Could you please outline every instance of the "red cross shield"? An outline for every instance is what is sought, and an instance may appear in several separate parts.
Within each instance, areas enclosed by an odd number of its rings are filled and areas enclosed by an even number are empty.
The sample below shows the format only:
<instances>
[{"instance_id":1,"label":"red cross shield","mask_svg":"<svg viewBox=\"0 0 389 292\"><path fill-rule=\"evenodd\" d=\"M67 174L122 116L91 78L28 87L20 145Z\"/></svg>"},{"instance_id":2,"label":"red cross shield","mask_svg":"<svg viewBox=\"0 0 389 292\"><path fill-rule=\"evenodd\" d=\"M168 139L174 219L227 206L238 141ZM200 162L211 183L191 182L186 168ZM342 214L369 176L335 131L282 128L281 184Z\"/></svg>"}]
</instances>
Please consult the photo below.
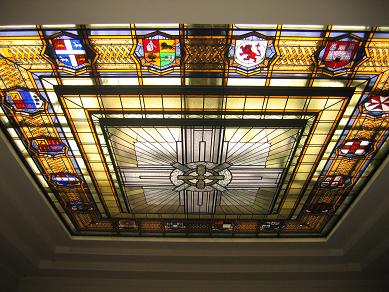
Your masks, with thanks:
<instances>
[{"instance_id":1,"label":"red cross shield","mask_svg":"<svg viewBox=\"0 0 389 292\"><path fill-rule=\"evenodd\" d=\"M364 156L370 149L372 145L371 141L367 140L366 140L354 139L356 140L352 140L346 141L342 146L338 147L339 155L344 156L349 158L353 157Z\"/></svg>"}]
</instances>

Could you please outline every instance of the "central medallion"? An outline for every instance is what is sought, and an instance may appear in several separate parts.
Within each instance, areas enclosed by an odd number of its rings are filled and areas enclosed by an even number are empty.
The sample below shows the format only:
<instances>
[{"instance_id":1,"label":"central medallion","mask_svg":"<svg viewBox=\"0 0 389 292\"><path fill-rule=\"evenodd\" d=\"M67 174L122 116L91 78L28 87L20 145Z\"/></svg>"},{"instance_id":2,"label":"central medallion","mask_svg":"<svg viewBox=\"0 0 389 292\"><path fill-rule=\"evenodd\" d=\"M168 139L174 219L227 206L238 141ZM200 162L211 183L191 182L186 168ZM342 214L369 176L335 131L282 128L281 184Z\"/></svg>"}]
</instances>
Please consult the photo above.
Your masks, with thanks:
<instances>
[{"instance_id":1,"label":"central medallion","mask_svg":"<svg viewBox=\"0 0 389 292\"><path fill-rule=\"evenodd\" d=\"M226 187L231 181L232 177L231 172L227 169L232 165L227 162L222 164L218 164L210 162L193 162L184 165L179 163L172 164L175 169L171 172L170 177L171 182L176 186L173 190L178 191L187 190L200 192L209 192L214 190L223 191L227 191Z\"/></svg>"}]
</instances>

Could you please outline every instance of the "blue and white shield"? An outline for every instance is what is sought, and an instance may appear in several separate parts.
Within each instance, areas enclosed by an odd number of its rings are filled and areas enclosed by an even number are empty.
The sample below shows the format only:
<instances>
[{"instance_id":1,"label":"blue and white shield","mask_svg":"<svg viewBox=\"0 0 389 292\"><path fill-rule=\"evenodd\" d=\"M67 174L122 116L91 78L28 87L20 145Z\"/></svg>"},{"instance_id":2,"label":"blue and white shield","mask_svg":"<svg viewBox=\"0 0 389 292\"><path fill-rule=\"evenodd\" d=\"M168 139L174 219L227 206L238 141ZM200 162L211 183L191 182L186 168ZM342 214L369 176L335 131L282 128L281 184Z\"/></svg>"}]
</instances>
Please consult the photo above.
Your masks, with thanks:
<instances>
[{"instance_id":1,"label":"blue and white shield","mask_svg":"<svg viewBox=\"0 0 389 292\"><path fill-rule=\"evenodd\" d=\"M6 102L15 110L13 111L29 114L34 114L38 112L43 111L45 107L45 101L37 94L33 91L21 89L15 89L17 90L9 91L6 95Z\"/></svg>"},{"instance_id":2,"label":"blue and white shield","mask_svg":"<svg viewBox=\"0 0 389 292\"><path fill-rule=\"evenodd\" d=\"M86 61L86 53L83 47L81 40L73 38L64 37L60 37L52 40L52 42L55 52L58 64L63 65L69 67L73 69L77 69L85 65Z\"/></svg>"},{"instance_id":3,"label":"blue and white shield","mask_svg":"<svg viewBox=\"0 0 389 292\"><path fill-rule=\"evenodd\" d=\"M73 174L69 173L56 173L58 174L54 174L51 176L51 180L56 186L69 187L73 187L79 185L81 182L79 177Z\"/></svg>"}]
</instances>

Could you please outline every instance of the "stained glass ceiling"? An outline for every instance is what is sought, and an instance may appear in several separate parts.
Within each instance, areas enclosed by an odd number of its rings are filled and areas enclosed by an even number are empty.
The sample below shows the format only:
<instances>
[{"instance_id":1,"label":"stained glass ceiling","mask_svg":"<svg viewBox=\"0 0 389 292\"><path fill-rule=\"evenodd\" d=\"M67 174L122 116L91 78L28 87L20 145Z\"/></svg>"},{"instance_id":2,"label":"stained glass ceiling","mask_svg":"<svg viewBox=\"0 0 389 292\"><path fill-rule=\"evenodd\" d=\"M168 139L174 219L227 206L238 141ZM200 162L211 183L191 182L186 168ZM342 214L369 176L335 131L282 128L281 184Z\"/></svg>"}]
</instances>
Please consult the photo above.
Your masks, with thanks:
<instances>
[{"instance_id":1,"label":"stained glass ceiling","mask_svg":"<svg viewBox=\"0 0 389 292\"><path fill-rule=\"evenodd\" d=\"M327 236L388 154L389 114L389 27L252 25L124 24L120 25L49 25L14 27L0 27L0 127L61 220L72 235L133 236L264 237L314 237Z\"/></svg>"}]
</instances>

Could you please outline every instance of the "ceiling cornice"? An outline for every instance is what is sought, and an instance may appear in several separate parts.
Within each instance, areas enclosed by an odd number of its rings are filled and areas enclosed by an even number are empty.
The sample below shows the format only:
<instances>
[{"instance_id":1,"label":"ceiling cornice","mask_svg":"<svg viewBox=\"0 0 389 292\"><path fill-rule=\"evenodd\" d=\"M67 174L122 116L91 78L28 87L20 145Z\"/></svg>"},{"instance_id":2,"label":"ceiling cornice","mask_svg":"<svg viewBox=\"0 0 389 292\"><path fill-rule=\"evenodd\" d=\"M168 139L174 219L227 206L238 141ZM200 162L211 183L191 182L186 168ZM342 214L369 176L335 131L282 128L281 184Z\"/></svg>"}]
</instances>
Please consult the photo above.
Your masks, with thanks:
<instances>
[{"instance_id":1,"label":"ceiling cornice","mask_svg":"<svg viewBox=\"0 0 389 292\"><path fill-rule=\"evenodd\" d=\"M364 25L389 25L387 14L388 3L384 0L373 0L368 2L361 0L345 0L341 1L333 0L321 1L317 0L271 1L243 0L238 2L234 0L199 0L195 1L185 0L171 0L167 1L151 0L147 1L147 6L153 9L145 9L145 3L141 1L116 0L112 1L96 0L69 0L60 8L56 1L44 0L29 1L25 0L16 0L12 1L2 1L0 8L3 12L0 21L1 25L32 24L104 23L170 23L174 22L187 23L252 23L273 24L277 23L290 24L311 24ZM29 11L24 14L20 11Z\"/></svg>"}]
</instances>

